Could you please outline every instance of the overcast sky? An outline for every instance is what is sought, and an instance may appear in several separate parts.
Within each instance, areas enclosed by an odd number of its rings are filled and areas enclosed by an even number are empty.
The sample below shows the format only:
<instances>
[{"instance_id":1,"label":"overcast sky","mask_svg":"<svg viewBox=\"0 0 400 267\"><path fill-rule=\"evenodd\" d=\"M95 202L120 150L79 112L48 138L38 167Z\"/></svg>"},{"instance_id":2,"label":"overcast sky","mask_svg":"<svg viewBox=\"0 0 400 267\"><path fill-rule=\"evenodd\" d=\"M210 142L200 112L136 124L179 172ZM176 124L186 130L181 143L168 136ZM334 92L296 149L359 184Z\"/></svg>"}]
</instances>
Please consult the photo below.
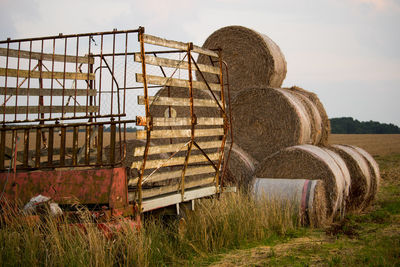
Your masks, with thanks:
<instances>
[{"instance_id":1,"label":"overcast sky","mask_svg":"<svg viewBox=\"0 0 400 267\"><path fill-rule=\"evenodd\" d=\"M182 0L143 0L139 1L133 0L67 0L0 0L0 39L42 36L50 35L102 31L116 29L123 30L144 26L147 33L158 36L202 45L205 40L213 31L228 25L242 25L266 34L279 45L286 58L288 71L283 86L297 85L318 94L326 109L329 117L351 116L359 120L372 120L400 125L400 0L394 0L262 0L204 0L200 1Z\"/></svg>"}]
</instances>

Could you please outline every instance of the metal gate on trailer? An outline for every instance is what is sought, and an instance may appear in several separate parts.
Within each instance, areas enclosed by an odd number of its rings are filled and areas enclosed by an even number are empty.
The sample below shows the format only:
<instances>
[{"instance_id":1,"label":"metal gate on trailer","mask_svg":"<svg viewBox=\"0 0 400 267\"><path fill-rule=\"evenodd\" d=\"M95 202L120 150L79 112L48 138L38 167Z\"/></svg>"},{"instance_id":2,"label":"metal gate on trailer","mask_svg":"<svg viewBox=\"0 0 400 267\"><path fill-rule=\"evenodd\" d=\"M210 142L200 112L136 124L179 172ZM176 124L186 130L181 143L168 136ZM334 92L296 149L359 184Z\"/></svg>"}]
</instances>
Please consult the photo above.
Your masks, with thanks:
<instances>
[{"instance_id":1,"label":"metal gate on trailer","mask_svg":"<svg viewBox=\"0 0 400 267\"><path fill-rule=\"evenodd\" d=\"M18 180L17 174L23 171L25 176L41 170L44 175L55 176L62 170L77 171L72 175L76 184L82 183L91 188L92 195L107 199L99 193L114 191L107 188L113 178L103 186L99 183L91 185L85 181L101 174L82 170L100 169L104 170L128 166L125 183L128 191L124 197L131 204L138 203L141 212L218 193L220 189L224 151L229 125L228 117L225 110L224 82L222 69L226 68L218 51L207 50L189 43L176 42L145 34L143 27L135 30L66 35L0 41L0 90L3 100L0 109L1 118L0 139L0 169L5 193L17 195L15 185L21 183L18 195L25 202L38 185ZM76 187L77 192L69 190L67 194L79 196L81 201L95 202L95 197L86 197L89 189ZM194 54L204 54L210 56L210 65L197 64ZM62 195L63 186L52 181L42 187L53 188L54 194ZM205 73L217 75L220 83L207 82Z\"/></svg>"}]
</instances>

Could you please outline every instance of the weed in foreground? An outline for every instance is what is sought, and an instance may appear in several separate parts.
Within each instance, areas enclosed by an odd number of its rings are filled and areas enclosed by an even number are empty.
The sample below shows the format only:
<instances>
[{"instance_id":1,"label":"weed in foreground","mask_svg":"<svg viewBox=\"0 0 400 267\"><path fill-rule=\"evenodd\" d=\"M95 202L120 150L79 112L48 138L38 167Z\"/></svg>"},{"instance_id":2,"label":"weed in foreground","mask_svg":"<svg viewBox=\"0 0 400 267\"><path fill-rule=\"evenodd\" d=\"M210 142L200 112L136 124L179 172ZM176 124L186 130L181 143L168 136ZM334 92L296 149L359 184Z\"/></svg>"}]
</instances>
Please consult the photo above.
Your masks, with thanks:
<instances>
[{"instance_id":1,"label":"weed in foreground","mask_svg":"<svg viewBox=\"0 0 400 267\"><path fill-rule=\"evenodd\" d=\"M73 223L66 218L56 219L46 216L38 221L32 221L27 217L17 213L6 215L7 222L2 221L0 229L0 261L3 266L109 266L135 265L139 266L192 264L206 258L211 258L217 253L227 249L238 248L245 245L292 235L298 227L298 218L294 208L290 203L282 203L274 201L255 201L245 194L225 194L218 199L206 199L196 203L196 211L188 212L182 221L175 220L165 223L160 219L154 218L146 221L140 229L133 229L127 224L121 221L122 228L118 231L113 231L111 237L105 234L91 219L89 211L82 209L78 212L81 220L79 225Z\"/></svg>"}]
</instances>

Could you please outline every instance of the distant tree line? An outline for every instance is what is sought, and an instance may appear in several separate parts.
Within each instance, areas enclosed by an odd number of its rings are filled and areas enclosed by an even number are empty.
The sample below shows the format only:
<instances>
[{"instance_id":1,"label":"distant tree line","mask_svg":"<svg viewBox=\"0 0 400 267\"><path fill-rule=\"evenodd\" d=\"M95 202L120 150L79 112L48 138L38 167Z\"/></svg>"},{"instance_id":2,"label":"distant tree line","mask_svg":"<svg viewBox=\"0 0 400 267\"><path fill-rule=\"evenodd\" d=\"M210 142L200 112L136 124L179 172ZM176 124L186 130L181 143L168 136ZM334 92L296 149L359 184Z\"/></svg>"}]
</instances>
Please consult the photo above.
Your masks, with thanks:
<instances>
[{"instance_id":1,"label":"distant tree line","mask_svg":"<svg viewBox=\"0 0 400 267\"><path fill-rule=\"evenodd\" d=\"M400 128L392 123L388 124L374 121L369 121L361 122L350 117L343 117L339 118L334 118L330 119L331 127L331 133L334 134L400 134Z\"/></svg>"}]
</instances>

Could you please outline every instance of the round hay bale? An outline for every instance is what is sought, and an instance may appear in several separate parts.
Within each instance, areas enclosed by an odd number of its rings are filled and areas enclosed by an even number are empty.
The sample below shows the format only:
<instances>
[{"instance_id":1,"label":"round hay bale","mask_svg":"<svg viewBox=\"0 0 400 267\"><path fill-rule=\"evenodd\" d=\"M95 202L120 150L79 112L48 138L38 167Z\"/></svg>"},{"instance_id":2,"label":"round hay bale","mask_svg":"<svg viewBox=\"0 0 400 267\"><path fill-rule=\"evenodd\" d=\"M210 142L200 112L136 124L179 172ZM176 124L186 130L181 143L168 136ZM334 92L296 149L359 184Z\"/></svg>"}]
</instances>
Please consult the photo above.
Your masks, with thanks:
<instances>
[{"instance_id":1,"label":"round hay bale","mask_svg":"<svg viewBox=\"0 0 400 267\"><path fill-rule=\"evenodd\" d=\"M320 180L290 179L279 179L259 178L255 178L252 185L252 191L256 198L257 199L265 199L270 201L289 202L294 202L295 206L298 210L301 221L303 225L309 225L313 227L319 227L324 226L327 220L327 207L324 182Z\"/></svg>"},{"instance_id":2,"label":"round hay bale","mask_svg":"<svg viewBox=\"0 0 400 267\"><path fill-rule=\"evenodd\" d=\"M370 196L371 182L371 175L369 169L368 164L362 155L357 152L354 148L344 145L334 145L330 148L337 152L345 162L347 166L350 173L351 180L351 184L349 197L346 206L348 210L353 211L358 211L362 210L368 197Z\"/></svg>"},{"instance_id":3,"label":"round hay bale","mask_svg":"<svg viewBox=\"0 0 400 267\"><path fill-rule=\"evenodd\" d=\"M252 180L254 171L255 171L255 166L257 165L257 161L255 160L247 153L234 143L232 147L225 175L223 178L224 185L225 184L237 186L246 192ZM230 144L226 144L225 149L225 159L227 158Z\"/></svg>"},{"instance_id":4,"label":"round hay bale","mask_svg":"<svg viewBox=\"0 0 400 267\"><path fill-rule=\"evenodd\" d=\"M222 48L222 59L228 64L229 70L229 80L231 95L233 98L240 90L262 86L280 87L286 75L287 69L285 58L279 47L267 36L245 27L239 26L227 26L216 31L209 36L203 45L204 48L211 49ZM197 62L203 64L211 64L210 57L200 54ZM203 73L208 82L218 82L216 75ZM196 73L197 80L203 80L200 74ZM225 72L224 76L226 80Z\"/></svg>"},{"instance_id":5,"label":"round hay bale","mask_svg":"<svg viewBox=\"0 0 400 267\"><path fill-rule=\"evenodd\" d=\"M316 144L317 145L321 145L325 146L328 145L328 141L331 129L330 128L330 122L325 109L323 105L316 94L296 86L292 86L294 87L286 88L288 90L299 93L305 96L314 104L318 111L318 113L321 119L321 136L319 140ZM315 121L316 124L320 123L318 122L320 121ZM316 129L318 129L318 125L316 125Z\"/></svg>"},{"instance_id":6,"label":"round hay bale","mask_svg":"<svg viewBox=\"0 0 400 267\"><path fill-rule=\"evenodd\" d=\"M375 199L379 189L381 176L380 175L379 165L369 153L363 149L359 147L354 146L350 146L363 156L367 162L371 175L371 185L370 194L368 198L366 199L365 204L365 208L371 205L372 203Z\"/></svg>"},{"instance_id":7,"label":"round hay bale","mask_svg":"<svg viewBox=\"0 0 400 267\"><path fill-rule=\"evenodd\" d=\"M309 145L300 145L283 149L260 162L255 172L255 177L276 178L281 178L302 179L305 177L312 180L323 180L325 184L325 190L327 201L327 218L333 218L338 212L342 213L343 201L345 201L345 192L348 192L348 187L343 176L343 171L329 153L320 147Z\"/></svg>"},{"instance_id":8,"label":"round hay bale","mask_svg":"<svg viewBox=\"0 0 400 267\"><path fill-rule=\"evenodd\" d=\"M302 144L312 144L311 132L311 124L309 116L304 106L297 96L287 90L271 88L260 88L244 90L238 94L232 103L232 122L233 126L234 142L254 158L259 161L279 150L286 147Z\"/></svg>"},{"instance_id":9,"label":"round hay bale","mask_svg":"<svg viewBox=\"0 0 400 267\"><path fill-rule=\"evenodd\" d=\"M348 201L350 192L351 182L351 177L345 161L340 157L340 155L335 152L334 151L327 148L322 147L322 149L326 151L336 163L342 173L343 183L344 181L343 196L343 201L341 202L342 206L340 209L341 211L341 218L343 218L345 214L346 210L346 205Z\"/></svg>"}]
</instances>

